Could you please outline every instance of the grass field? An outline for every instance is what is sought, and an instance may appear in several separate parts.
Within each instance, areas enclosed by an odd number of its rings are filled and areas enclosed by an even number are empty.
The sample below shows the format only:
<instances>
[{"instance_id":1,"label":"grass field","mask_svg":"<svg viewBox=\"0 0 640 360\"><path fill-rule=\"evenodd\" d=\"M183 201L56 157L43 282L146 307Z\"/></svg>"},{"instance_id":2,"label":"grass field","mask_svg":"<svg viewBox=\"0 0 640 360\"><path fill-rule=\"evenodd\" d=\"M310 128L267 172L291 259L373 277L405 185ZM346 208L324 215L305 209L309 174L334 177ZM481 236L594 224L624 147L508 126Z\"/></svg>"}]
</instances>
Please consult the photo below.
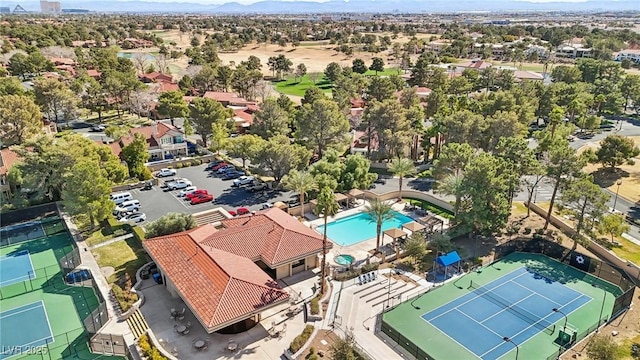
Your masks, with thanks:
<instances>
[{"instance_id":1,"label":"grass field","mask_svg":"<svg viewBox=\"0 0 640 360\"><path fill-rule=\"evenodd\" d=\"M411 302L406 302L383 314L383 331L395 339L399 339L410 353L423 352L436 359L465 358L476 358L466 348L430 322L424 320L422 316L471 293L468 287L471 281L481 284L487 284L520 268L525 267L540 277L538 281L540 289L534 287L534 291L541 290L547 286L562 286L590 298L587 302L567 314L568 322L579 334L593 328L598 323L601 311L603 319L611 314L615 297L622 293L618 287L568 266L541 255L535 254L513 253L500 261L479 271L470 273L452 282L446 284L415 299ZM553 333L539 332L519 343L519 359L543 359L557 352L560 348L555 341L563 324L563 316L556 317ZM514 358L515 349L510 349L503 358ZM499 334L500 329L487 327L488 331L503 336L512 336ZM475 320L460 318L460 326ZM463 325L458 327L461 334L468 330ZM483 338L478 335L473 341L482 342ZM463 309L464 303L451 310ZM487 322L491 317L482 322Z\"/></svg>"},{"instance_id":2,"label":"grass field","mask_svg":"<svg viewBox=\"0 0 640 360\"><path fill-rule=\"evenodd\" d=\"M35 278L6 286L0 287L0 310L4 312L31 304L42 302L53 340L38 351L46 353L45 358L56 359L70 358L81 359L120 359L120 358L94 354L90 353L87 342L88 336L82 322L90 313L98 307L99 303L92 287L67 286L63 279L63 275L59 262L62 257L72 251L70 235L66 231L50 235L43 238L21 242L0 248L0 255L10 255L27 249L35 274ZM20 330L25 334L17 337L21 339L29 339L29 326L37 326L39 330L42 324L37 322L31 323L28 315L23 314L24 326ZM32 352L31 354L20 354L10 359L42 359L41 355ZM29 344L14 343L6 344L2 345L21 346ZM0 354L0 359L8 358L7 354Z\"/></svg>"},{"instance_id":3,"label":"grass field","mask_svg":"<svg viewBox=\"0 0 640 360\"><path fill-rule=\"evenodd\" d=\"M114 283L126 273L129 274L130 279L135 279L135 272L148 261L148 259L145 252L134 238L121 241L91 250L101 268L102 267L114 267L114 273L108 279L109 283Z\"/></svg>"},{"instance_id":4,"label":"grass field","mask_svg":"<svg viewBox=\"0 0 640 360\"><path fill-rule=\"evenodd\" d=\"M318 80L314 83L308 74L301 78L289 77L284 80L274 82L275 88L277 92L288 95L303 96L308 88L315 86L319 88L329 95L331 93L332 85L330 81L320 74L318 74Z\"/></svg>"}]
</instances>

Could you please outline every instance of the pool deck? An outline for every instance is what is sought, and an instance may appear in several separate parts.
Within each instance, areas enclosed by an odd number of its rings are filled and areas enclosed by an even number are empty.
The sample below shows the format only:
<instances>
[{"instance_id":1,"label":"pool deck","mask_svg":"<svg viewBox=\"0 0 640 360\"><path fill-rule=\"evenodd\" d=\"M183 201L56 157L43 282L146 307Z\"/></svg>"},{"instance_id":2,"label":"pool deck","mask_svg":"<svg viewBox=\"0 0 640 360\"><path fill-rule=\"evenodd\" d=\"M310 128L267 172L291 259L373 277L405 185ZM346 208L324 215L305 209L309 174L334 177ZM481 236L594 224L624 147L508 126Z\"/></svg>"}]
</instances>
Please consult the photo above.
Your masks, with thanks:
<instances>
[{"instance_id":1,"label":"pool deck","mask_svg":"<svg viewBox=\"0 0 640 360\"><path fill-rule=\"evenodd\" d=\"M371 252L376 246L376 237L350 245L342 246L333 241L333 248L327 253L327 262L332 265L337 265L334 261L335 257L342 254L352 255L355 259L353 265L356 266L365 262L369 259L375 262L377 258L372 258ZM367 201L360 201L360 205L356 207L338 212L336 215L328 218L327 223L329 223L362 212L368 203ZM400 203L390 200L386 202L393 202L392 206L393 210L412 218L415 222L419 219L415 213L404 210L404 203ZM304 224L315 230L319 226L324 225L324 218L316 218L309 221L305 221ZM382 236L381 246L392 243L388 237ZM445 222L445 228L448 227L448 220L438 217ZM404 230L410 235L412 231Z\"/></svg>"}]
</instances>

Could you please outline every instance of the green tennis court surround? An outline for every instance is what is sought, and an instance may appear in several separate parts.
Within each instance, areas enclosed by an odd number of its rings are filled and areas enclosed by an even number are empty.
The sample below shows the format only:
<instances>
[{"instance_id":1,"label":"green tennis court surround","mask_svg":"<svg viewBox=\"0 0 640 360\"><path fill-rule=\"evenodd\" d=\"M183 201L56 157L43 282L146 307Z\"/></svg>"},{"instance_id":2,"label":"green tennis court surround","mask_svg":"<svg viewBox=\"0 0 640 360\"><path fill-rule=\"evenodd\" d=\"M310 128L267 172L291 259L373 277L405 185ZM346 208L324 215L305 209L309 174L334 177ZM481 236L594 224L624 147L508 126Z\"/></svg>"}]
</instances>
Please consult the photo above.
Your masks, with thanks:
<instances>
[{"instance_id":1,"label":"green tennis court surround","mask_svg":"<svg viewBox=\"0 0 640 360\"><path fill-rule=\"evenodd\" d=\"M397 306L383 314L381 328L384 333L418 359L501 359L514 358L517 344L520 359L538 360L554 356L563 351L563 343L559 340L565 319L576 329L575 339L586 335L611 316L615 300L624 293L618 286L540 254L514 253L478 272L473 272Z\"/></svg>"},{"instance_id":2,"label":"green tennis court surround","mask_svg":"<svg viewBox=\"0 0 640 360\"><path fill-rule=\"evenodd\" d=\"M69 358L82 359L122 359L118 357L112 357L90 353L88 343L89 335L82 323L87 318L93 323L92 311L98 309L100 304L93 287L69 286L64 282L64 275L79 264L79 252L72 244L72 240L60 217L51 217L40 220L23 222L16 226L0 228L4 240L0 250L0 334L0 360L9 359L65 359Z\"/></svg>"}]
</instances>

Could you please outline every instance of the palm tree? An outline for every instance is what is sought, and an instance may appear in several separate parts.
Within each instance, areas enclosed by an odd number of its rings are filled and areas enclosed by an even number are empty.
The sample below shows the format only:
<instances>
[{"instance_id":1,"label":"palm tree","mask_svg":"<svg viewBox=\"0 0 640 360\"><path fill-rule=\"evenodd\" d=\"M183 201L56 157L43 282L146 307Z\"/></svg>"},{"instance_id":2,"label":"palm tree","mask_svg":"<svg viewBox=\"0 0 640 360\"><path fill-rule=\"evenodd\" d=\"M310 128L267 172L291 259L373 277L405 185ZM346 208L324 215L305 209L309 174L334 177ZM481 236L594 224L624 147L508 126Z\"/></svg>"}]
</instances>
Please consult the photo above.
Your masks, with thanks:
<instances>
[{"instance_id":1,"label":"palm tree","mask_svg":"<svg viewBox=\"0 0 640 360\"><path fill-rule=\"evenodd\" d=\"M317 188L317 185L313 176L308 172L303 171L299 171L294 169L290 171L287 175L283 177L282 181L283 185L286 189L294 191L299 193L301 206L302 207L301 216L302 220L304 218L305 208L304 198L308 192Z\"/></svg>"},{"instance_id":2,"label":"palm tree","mask_svg":"<svg viewBox=\"0 0 640 360\"><path fill-rule=\"evenodd\" d=\"M463 185L464 175L460 174L450 174L440 181L439 181L436 192L454 196L455 196L454 213L457 216L461 203L463 190Z\"/></svg>"},{"instance_id":3,"label":"palm tree","mask_svg":"<svg viewBox=\"0 0 640 360\"><path fill-rule=\"evenodd\" d=\"M316 205L317 212L323 214L324 223L323 240L322 242L323 246L322 253L323 253L321 265L321 286L320 293L324 295L324 284L326 273L326 263L327 241L327 220L329 216L334 216L338 212L339 206L335 199L334 191L329 187L322 187L317 198L317 207Z\"/></svg>"},{"instance_id":4,"label":"palm tree","mask_svg":"<svg viewBox=\"0 0 640 360\"><path fill-rule=\"evenodd\" d=\"M402 186L403 178L415 174L417 171L414 165L413 161L407 158L397 158L390 164L388 168L390 172L399 177L399 192L398 196L401 201L402 199Z\"/></svg>"},{"instance_id":5,"label":"palm tree","mask_svg":"<svg viewBox=\"0 0 640 360\"><path fill-rule=\"evenodd\" d=\"M384 202L378 199L372 201L365 207L364 212L369 218L369 222L376 223L376 235L377 233L376 251L380 252L381 240L381 229L384 222L393 218L395 214L393 210L391 205Z\"/></svg>"}]
</instances>

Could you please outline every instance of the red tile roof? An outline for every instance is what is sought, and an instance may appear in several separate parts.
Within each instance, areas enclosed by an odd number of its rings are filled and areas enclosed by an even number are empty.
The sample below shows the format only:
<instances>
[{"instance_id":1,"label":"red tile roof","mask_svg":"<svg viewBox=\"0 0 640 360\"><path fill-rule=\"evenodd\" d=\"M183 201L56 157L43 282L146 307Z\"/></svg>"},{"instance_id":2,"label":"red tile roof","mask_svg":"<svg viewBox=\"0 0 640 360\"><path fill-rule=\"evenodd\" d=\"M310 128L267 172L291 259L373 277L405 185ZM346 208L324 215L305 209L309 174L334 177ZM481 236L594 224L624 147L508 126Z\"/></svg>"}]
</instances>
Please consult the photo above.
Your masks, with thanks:
<instances>
[{"instance_id":1,"label":"red tile roof","mask_svg":"<svg viewBox=\"0 0 640 360\"><path fill-rule=\"evenodd\" d=\"M234 116L243 120L244 123L252 124L253 122L253 116L249 113L248 113L244 110L240 109L236 109L235 111L234 109Z\"/></svg>"},{"instance_id":2,"label":"red tile roof","mask_svg":"<svg viewBox=\"0 0 640 360\"><path fill-rule=\"evenodd\" d=\"M322 251L322 237L315 231L305 226L288 214L277 208L273 208L251 215L228 219L222 221L223 228L200 241L200 243L257 261L261 259L264 263L273 268L285 263L293 261Z\"/></svg>"},{"instance_id":3,"label":"red tile roof","mask_svg":"<svg viewBox=\"0 0 640 360\"><path fill-rule=\"evenodd\" d=\"M19 155L9 148L5 148L0 151L0 175L6 175L11 168L19 159Z\"/></svg>"},{"instance_id":4,"label":"red tile roof","mask_svg":"<svg viewBox=\"0 0 640 360\"><path fill-rule=\"evenodd\" d=\"M91 77L100 77L102 73L94 69L88 69L87 71L87 75Z\"/></svg>"},{"instance_id":5,"label":"red tile roof","mask_svg":"<svg viewBox=\"0 0 640 360\"><path fill-rule=\"evenodd\" d=\"M243 319L267 308L286 302L290 296L271 278L249 259L195 242L188 231L181 233L145 240L143 244L145 248L164 273L171 281L181 296L208 331L212 332Z\"/></svg>"},{"instance_id":6,"label":"red tile roof","mask_svg":"<svg viewBox=\"0 0 640 360\"><path fill-rule=\"evenodd\" d=\"M158 92L161 93L172 91L179 91L180 89L178 84L174 83L167 82L161 81L163 82L159 82L159 87Z\"/></svg>"},{"instance_id":7,"label":"red tile roof","mask_svg":"<svg viewBox=\"0 0 640 360\"><path fill-rule=\"evenodd\" d=\"M202 96L205 98L209 98L217 101L224 102L229 102L233 99L238 99L237 95L235 93L227 92L220 92L208 91Z\"/></svg>"}]
</instances>

